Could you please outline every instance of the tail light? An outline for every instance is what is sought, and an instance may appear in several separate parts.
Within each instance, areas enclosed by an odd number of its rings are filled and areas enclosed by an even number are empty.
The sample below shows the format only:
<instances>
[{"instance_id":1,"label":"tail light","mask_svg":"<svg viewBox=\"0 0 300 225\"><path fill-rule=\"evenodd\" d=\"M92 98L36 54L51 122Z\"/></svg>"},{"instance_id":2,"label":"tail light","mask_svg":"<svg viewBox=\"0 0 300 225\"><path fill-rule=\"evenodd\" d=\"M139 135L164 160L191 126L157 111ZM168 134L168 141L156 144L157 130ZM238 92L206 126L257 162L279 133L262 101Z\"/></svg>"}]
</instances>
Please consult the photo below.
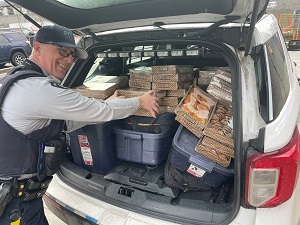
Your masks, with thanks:
<instances>
[{"instance_id":1,"label":"tail light","mask_svg":"<svg viewBox=\"0 0 300 225\"><path fill-rule=\"evenodd\" d=\"M271 153L259 153L253 155L247 159L246 168L246 176L245 197L246 203L255 207L274 207L288 200L291 196L294 190L295 184L298 178L300 165L299 132L297 128L296 128L292 137L289 143L281 149Z\"/></svg>"}]
</instances>

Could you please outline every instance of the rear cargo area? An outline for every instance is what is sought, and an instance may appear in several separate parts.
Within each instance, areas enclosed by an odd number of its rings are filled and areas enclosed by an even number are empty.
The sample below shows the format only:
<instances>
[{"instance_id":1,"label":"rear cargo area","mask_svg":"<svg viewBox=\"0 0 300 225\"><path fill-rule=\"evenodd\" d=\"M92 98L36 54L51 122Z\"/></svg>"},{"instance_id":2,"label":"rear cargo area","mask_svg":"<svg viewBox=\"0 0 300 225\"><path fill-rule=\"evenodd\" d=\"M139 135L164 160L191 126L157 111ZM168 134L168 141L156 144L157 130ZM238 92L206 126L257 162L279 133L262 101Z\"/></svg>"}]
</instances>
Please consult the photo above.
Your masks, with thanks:
<instances>
[{"instance_id":1,"label":"rear cargo area","mask_svg":"<svg viewBox=\"0 0 300 225\"><path fill-rule=\"evenodd\" d=\"M236 204L235 199L234 180L235 156L232 96L232 79L237 72L233 53L223 44L202 44L197 42L193 45L183 42L179 44L134 44L113 49L102 47L95 48L95 59L83 83L79 85L74 82L73 89L89 97L105 99L114 91L128 98L140 95L151 89L155 90L156 96L160 98L160 114L155 118L150 117L149 112L139 108L136 114L125 119L89 125L69 133L70 151L62 165L59 177L82 192L101 200L143 214L183 224L218 223L224 222L228 218ZM101 88L90 88L92 83L96 85L104 80ZM120 80L114 77L127 77Z\"/></svg>"}]
</instances>

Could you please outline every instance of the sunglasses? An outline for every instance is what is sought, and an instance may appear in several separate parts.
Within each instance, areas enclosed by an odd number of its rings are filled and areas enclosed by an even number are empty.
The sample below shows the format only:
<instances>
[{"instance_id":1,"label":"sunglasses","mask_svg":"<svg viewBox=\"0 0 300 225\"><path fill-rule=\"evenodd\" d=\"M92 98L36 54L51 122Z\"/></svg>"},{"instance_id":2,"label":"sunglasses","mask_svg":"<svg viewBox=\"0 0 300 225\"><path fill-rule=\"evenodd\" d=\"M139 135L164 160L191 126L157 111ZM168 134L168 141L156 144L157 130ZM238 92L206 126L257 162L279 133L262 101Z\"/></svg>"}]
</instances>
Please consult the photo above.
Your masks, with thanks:
<instances>
[{"instance_id":1,"label":"sunglasses","mask_svg":"<svg viewBox=\"0 0 300 225\"><path fill-rule=\"evenodd\" d=\"M47 42L49 43L42 43L45 44L53 45L57 47L58 47L59 53L61 56L65 57L69 57L71 55L73 59L73 61L77 60L79 57L79 56L76 49L75 50L73 53L69 48L63 46L57 45L58 44Z\"/></svg>"}]
</instances>

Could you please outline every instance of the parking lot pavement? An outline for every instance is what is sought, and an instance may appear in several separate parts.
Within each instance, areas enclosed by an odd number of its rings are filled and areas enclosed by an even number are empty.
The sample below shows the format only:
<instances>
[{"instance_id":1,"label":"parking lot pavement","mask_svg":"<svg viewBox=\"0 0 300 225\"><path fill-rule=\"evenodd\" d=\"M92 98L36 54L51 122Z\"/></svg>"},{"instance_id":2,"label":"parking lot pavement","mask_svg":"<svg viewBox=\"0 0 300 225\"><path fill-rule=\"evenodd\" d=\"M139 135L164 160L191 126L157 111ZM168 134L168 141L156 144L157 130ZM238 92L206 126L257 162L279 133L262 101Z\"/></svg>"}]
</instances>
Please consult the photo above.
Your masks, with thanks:
<instances>
[{"instance_id":1,"label":"parking lot pavement","mask_svg":"<svg viewBox=\"0 0 300 225\"><path fill-rule=\"evenodd\" d=\"M0 69L0 79L4 77L8 71L12 69L12 67L10 67L6 68Z\"/></svg>"}]
</instances>

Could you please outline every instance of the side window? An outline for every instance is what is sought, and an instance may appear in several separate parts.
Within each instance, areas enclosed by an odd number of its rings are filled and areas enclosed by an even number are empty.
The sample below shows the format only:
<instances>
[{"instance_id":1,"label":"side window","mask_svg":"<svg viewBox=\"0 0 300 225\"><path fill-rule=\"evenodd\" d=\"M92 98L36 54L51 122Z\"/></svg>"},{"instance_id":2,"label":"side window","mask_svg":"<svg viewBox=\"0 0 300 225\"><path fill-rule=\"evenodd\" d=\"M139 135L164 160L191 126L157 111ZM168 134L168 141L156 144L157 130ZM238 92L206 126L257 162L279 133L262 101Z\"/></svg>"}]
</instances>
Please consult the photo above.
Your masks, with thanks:
<instances>
[{"instance_id":1,"label":"side window","mask_svg":"<svg viewBox=\"0 0 300 225\"><path fill-rule=\"evenodd\" d=\"M101 52L97 53L97 57L94 62L84 82L87 82L91 80L95 80L98 75L123 75L127 74L130 68L141 66L145 65L150 63L146 61L152 57L153 57L155 47L151 45L152 46L139 46L129 47L121 49L108 49ZM125 55L119 56L120 52Z\"/></svg>"},{"instance_id":2,"label":"side window","mask_svg":"<svg viewBox=\"0 0 300 225\"><path fill-rule=\"evenodd\" d=\"M266 58L264 48L264 46L262 45L256 47L257 49L258 54L255 55L255 67L257 79L257 87L259 99L259 108L261 117L263 118L266 123L270 120L269 117L269 102L268 81L268 74L266 65Z\"/></svg>"},{"instance_id":3,"label":"side window","mask_svg":"<svg viewBox=\"0 0 300 225\"><path fill-rule=\"evenodd\" d=\"M270 76L270 80L272 93L272 97L273 115L273 119L277 118L285 103L287 99L290 90L288 70L286 64L286 60L284 52L282 43L280 39L279 34L275 34L271 39L267 41L266 46L266 53L269 66Z\"/></svg>"},{"instance_id":4,"label":"side window","mask_svg":"<svg viewBox=\"0 0 300 225\"><path fill-rule=\"evenodd\" d=\"M8 42L8 40L2 35L0 35L0 44L4 44Z\"/></svg>"},{"instance_id":5,"label":"side window","mask_svg":"<svg viewBox=\"0 0 300 225\"><path fill-rule=\"evenodd\" d=\"M20 41L24 41L25 39L26 38L19 33L10 33L10 40Z\"/></svg>"}]
</instances>

